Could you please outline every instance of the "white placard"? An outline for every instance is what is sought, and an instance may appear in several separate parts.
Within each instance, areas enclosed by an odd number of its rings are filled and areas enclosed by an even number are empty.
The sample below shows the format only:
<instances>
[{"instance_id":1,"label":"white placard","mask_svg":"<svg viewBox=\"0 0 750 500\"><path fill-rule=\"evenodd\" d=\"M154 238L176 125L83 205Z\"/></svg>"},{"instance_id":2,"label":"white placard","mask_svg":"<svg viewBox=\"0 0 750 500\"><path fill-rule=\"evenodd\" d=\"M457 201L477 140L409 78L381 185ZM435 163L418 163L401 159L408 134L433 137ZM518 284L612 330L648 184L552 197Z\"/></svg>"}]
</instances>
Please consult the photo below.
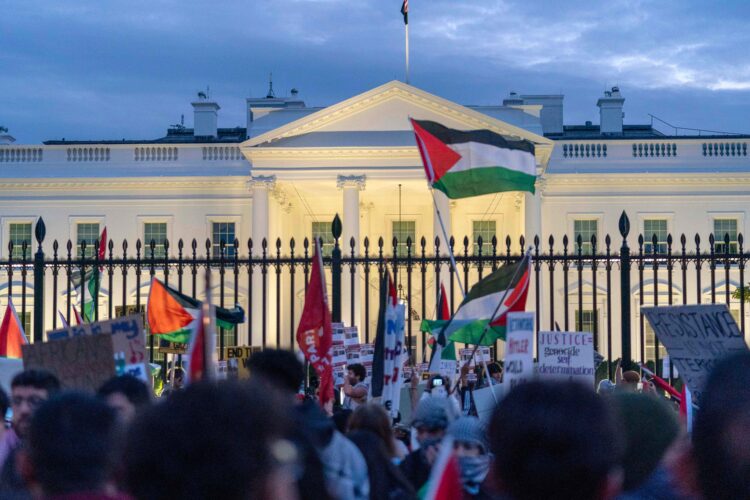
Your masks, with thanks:
<instances>
[{"instance_id":1,"label":"white placard","mask_svg":"<svg viewBox=\"0 0 750 500\"><path fill-rule=\"evenodd\" d=\"M503 381L506 393L518 385L532 380L534 376L533 350L535 313L523 312L508 313Z\"/></svg>"},{"instance_id":2,"label":"white placard","mask_svg":"<svg viewBox=\"0 0 750 500\"><path fill-rule=\"evenodd\" d=\"M540 379L553 380L567 380L585 383L593 388L595 379L593 336L590 332L571 332L549 331L539 333L539 356L538 375Z\"/></svg>"},{"instance_id":3,"label":"white placard","mask_svg":"<svg viewBox=\"0 0 750 500\"><path fill-rule=\"evenodd\" d=\"M678 369L681 376L690 390L694 401L700 407L703 393L709 373L720 359L737 352L747 351L748 347L726 304L708 304L703 305L668 306L660 307L643 307L642 311L651 325L658 339L666 348L673 363Z\"/></svg>"}]
</instances>

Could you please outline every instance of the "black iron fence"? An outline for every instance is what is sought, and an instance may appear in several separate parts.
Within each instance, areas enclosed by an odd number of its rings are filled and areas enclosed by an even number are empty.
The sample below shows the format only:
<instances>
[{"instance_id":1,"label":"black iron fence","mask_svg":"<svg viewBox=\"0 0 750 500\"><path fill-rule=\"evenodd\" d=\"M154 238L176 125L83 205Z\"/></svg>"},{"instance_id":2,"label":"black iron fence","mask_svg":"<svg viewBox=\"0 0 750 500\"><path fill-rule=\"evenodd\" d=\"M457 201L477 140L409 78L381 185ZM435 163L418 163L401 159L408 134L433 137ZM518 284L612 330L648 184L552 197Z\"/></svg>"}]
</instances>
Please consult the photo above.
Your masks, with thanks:
<instances>
[{"instance_id":1,"label":"black iron fence","mask_svg":"<svg viewBox=\"0 0 750 500\"><path fill-rule=\"evenodd\" d=\"M458 279L468 287L499 267L517 261L530 245L533 259L531 287L527 309L536 311L536 330L585 330L594 333L595 349L609 359L652 361L658 366L663 352L640 312L641 305L691 304L704 302L729 304L744 335L745 327L745 265L750 255L745 252L742 235L690 239L683 235L676 241L670 236L664 241L647 241L639 235L631 248L629 220L623 211L617 238L572 241L568 238L492 239L489 249L484 241L450 240L457 266L453 268L446 250L441 252L440 239L399 242L364 238L360 248L355 241L342 242L339 216L331 223L335 246L323 262L330 285L333 320L359 325L362 342L374 341L379 280L388 268L407 307L406 344L416 360L424 357L426 335L418 330L421 319L434 317L439 282L445 284L454 312L461 300ZM203 297L203 277L208 269L216 286L214 301L221 306L241 305L247 312L247 322L231 331L221 332L217 343L220 348L241 344L292 347L311 267L312 246L307 237L300 246L292 238L285 248L282 240L254 242L204 242L179 240L173 248L169 242L108 243L102 260L97 242L92 249L69 241L62 247L54 240L50 252L45 251L45 224L40 218L35 227L35 253L28 242L9 243L7 260L0 261L0 284L4 270L7 297L12 297L23 321L33 332L33 341L43 340L45 330L61 327L60 314L70 323L75 308L81 307L76 288L80 275L96 272L94 319L103 319L145 309L150 281L154 276L192 297ZM151 359L160 356L151 336Z\"/></svg>"}]
</instances>

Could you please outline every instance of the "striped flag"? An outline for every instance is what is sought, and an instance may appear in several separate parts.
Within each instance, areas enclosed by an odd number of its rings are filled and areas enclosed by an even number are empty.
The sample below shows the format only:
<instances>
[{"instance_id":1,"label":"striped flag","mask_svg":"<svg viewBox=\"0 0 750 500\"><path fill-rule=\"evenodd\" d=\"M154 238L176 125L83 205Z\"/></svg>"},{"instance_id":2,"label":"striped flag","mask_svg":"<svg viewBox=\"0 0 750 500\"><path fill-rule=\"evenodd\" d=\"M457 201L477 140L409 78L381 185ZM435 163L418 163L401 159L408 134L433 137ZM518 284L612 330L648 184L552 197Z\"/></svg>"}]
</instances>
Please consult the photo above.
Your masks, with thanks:
<instances>
[{"instance_id":1,"label":"striped flag","mask_svg":"<svg viewBox=\"0 0 750 500\"><path fill-rule=\"evenodd\" d=\"M0 357L13 358L22 358L21 346L28 343L24 331L23 326L19 319L11 298L9 297L7 306L0 327Z\"/></svg>"},{"instance_id":2,"label":"striped flag","mask_svg":"<svg viewBox=\"0 0 750 500\"><path fill-rule=\"evenodd\" d=\"M87 269L82 275L80 272L73 276L74 285L78 296L78 308L82 313L82 319L86 322L91 322L95 321L96 293L100 291L101 277L103 268L101 266L97 268ZM107 230L106 225L102 231L99 242L98 255L98 260L100 263L104 261L106 254L106 250L108 243Z\"/></svg>"},{"instance_id":3,"label":"striped flag","mask_svg":"<svg viewBox=\"0 0 750 500\"><path fill-rule=\"evenodd\" d=\"M420 497L426 500L450 500L459 499L463 497L460 469L457 458L453 450L453 440L450 436L443 439L440 447L440 451L431 470L430 476L420 492L424 494Z\"/></svg>"},{"instance_id":4,"label":"striped flag","mask_svg":"<svg viewBox=\"0 0 750 500\"><path fill-rule=\"evenodd\" d=\"M488 130L463 131L451 129L432 121L410 119L427 178L432 187L443 192L450 198L455 199L508 191L535 191L536 170L535 149L532 142L525 140L511 140Z\"/></svg>"},{"instance_id":5,"label":"striped flag","mask_svg":"<svg viewBox=\"0 0 750 500\"><path fill-rule=\"evenodd\" d=\"M405 26L406 25L408 25L408 0L403 0L402 6L400 11L403 16Z\"/></svg>"}]
</instances>

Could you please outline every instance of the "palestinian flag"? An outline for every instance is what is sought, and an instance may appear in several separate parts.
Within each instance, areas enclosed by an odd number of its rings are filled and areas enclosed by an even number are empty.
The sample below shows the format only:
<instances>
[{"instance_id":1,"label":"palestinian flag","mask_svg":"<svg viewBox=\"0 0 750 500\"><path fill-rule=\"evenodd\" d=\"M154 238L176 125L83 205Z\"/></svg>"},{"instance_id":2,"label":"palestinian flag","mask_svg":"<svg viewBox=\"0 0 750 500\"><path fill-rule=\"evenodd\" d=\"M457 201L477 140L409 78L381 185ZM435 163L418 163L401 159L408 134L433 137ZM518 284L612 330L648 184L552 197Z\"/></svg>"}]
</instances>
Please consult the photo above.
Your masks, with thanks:
<instances>
[{"instance_id":1,"label":"palestinian flag","mask_svg":"<svg viewBox=\"0 0 750 500\"><path fill-rule=\"evenodd\" d=\"M0 327L0 357L11 358L22 358L22 353L21 346L28 343L24 331L23 326L19 319L11 298L9 297L7 306Z\"/></svg>"},{"instance_id":2,"label":"palestinian flag","mask_svg":"<svg viewBox=\"0 0 750 500\"><path fill-rule=\"evenodd\" d=\"M443 331L443 328L450 317L450 311L448 306L447 297L444 286L442 284L438 301L439 305L436 320L423 320L420 326L420 331L430 333L428 344L433 351L428 371L433 372L439 372L440 360L456 361L456 355L455 346L452 341L448 340Z\"/></svg>"},{"instance_id":3,"label":"palestinian flag","mask_svg":"<svg viewBox=\"0 0 750 500\"><path fill-rule=\"evenodd\" d=\"M154 335L160 335L163 340L180 343L188 343L199 325L200 311L202 302L177 291L154 278L151 284L147 307L147 320L150 333ZM232 310L215 306L216 324L218 328L229 329L245 321L244 311L238 304Z\"/></svg>"},{"instance_id":4,"label":"palestinian flag","mask_svg":"<svg viewBox=\"0 0 750 500\"><path fill-rule=\"evenodd\" d=\"M100 285L101 283L102 267L97 267L93 266L89 269L85 269L83 273L79 272L73 274L72 278L78 297L78 308L82 317L83 321L91 323L96 320L96 296L101 289ZM108 243L106 227L104 227L99 241L98 256L98 261L103 262L106 256L106 250Z\"/></svg>"},{"instance_id":5,"label":"palestinian flag","mask_svg":"<svg viewBox=\"0 0 750 500\"><path fill-rule=\"evenodd\" d=\"M448 128L436 122L410 119L428 180L432 187L443 192L450 198L455 199L507 191L526 191L534 193L534 185L536 178L536 166L534 144L526 140L511 140L488 130L461 131Z\"/></svg>"},{"instance_id":6,"label":"palestinian flag","mask_svg":"<svg viewBox=\"0 0 750 500\"><path fill-rule=\"evenodd\" d=\"M419 497L425 500L451 500L463 498L463 490L460 469L457 458L453 450L453 439L449 436L441 441L440 451L431 470L430 475L428 480L418 493Z\"/></svg>"},{"instance_id":7,"label":"palestinian flag","mask_svg":"<svg viewBox=\"0 0 750 500\"><path fill-rule=\"evenodd\" d=\"M212 326L210 321L204 321L204 313L209 317L211 306L204 307L201 305L198 310L198 315L196 319L196 326L194 334L190 340L187 356L188 358L188 369L185 383L188 384L212 378L214 366L212 353L215 353L215 346L214 335L210 334L212 330Z\"/></svg>"},{"instance_id":8,"label":"palestinian flag","mask_svg":"<svg viewBox=\"0 0 750 500\"><path fill-rule=\"evenodd\" d=\"M445 333L451 341L469 344L492 345L499 339L504 339L507 322L507 313L524 311L528 292L531 256L526 254L519 262L501 267L473 286L445 328ZM492 320L489 331L482 338L483 328ZM495 310L504 296L503 304L494 316Z\"/></svg>"}]
</instances>

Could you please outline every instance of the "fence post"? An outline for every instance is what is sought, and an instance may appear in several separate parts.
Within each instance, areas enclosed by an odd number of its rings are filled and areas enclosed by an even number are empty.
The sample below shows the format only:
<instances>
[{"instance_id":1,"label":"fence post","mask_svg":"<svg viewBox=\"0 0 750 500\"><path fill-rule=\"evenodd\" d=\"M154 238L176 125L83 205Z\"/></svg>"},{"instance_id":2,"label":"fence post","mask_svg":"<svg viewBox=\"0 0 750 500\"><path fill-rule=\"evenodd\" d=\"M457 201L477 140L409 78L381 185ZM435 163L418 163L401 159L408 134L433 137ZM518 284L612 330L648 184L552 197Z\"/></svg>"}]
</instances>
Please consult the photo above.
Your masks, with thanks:
<instances>
[{"instance_id":1,"label":"fence post","mask_svg":"<svg viewBox=\"0 0 750 500\"><path fill-rule=\"evenodd\" d=\"M630 222L624 210L619 218L619 230L623 240L620 252L620 256L621 308L621 350L622 366L623 370L627 370L631 368L630 364L632 359L631 348L631 326L630 273L631 269L630 250L627 243L627 238L630 228Z\"/></svg>"},{"instance_id":2,"label":"fence post","mask_svg":"<svg viewBox=\"0 0 750 500\"><path fill-rule=\"evenodd\" d=\"M332 251L332 322L341 322L341 287L342 265L342 256L339 241L342 231L342 221L337 213L332 222L332 234L334 238L334 247Z\"/></svg>"},{"instance_id":3,"label":"fence post","mask_svg":"<svg viewBox=\"0 0 750 500\"><path fill-rule=\"evenodd\" d=\"M44 284L45 256L42 248L42 244L46 234L46 228L42 218L40 216L35 226L35 236L38 244L38 248L34 258L34 319L33 338L34 342L43 342L44 326Z\"/></svg>"}]
</instances>

